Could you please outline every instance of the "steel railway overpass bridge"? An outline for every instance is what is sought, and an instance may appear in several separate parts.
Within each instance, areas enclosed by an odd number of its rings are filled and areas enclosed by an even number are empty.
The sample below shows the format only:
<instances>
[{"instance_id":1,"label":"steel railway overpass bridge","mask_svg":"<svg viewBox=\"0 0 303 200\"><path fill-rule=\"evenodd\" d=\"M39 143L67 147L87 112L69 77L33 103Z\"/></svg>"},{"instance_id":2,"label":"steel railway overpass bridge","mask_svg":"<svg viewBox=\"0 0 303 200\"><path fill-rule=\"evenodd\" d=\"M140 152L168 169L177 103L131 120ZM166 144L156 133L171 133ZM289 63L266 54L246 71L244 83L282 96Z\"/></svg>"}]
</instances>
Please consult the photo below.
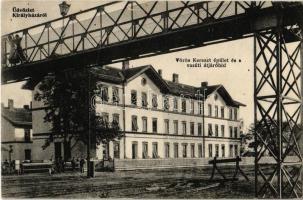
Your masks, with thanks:
<instances>
[{"instance_id":1,"label":"steel railway overpass bridge","mask_svg":"<svg viewBox=\"0 0 303 200\"><path fill-rule=\"evenodd\" d=\"M303 25L303 4L299 2L286 3L263 1L254 2L220 1L187 2L179 1L160 2L152 1L141 3L135 2L112 2L37 25L2 36L2 85L30 79L40 78L48 73L73 68L83 68L91 66L107 64L189 49L249 37L254 37L254 50L250 53L254 54L254 88L256 157L255 158L255 189L257 197L274 197L278 198L297 197L302 197L302 155L300 151L302 117L303 53L302 33ZM9 60L11 48L9 38L18 35L22 38L21 43L27 61L12 64ZM269 172L264 170L269 168L261 163L265 152L269 152L275 160Z\"/></svg>"}]
</instances>

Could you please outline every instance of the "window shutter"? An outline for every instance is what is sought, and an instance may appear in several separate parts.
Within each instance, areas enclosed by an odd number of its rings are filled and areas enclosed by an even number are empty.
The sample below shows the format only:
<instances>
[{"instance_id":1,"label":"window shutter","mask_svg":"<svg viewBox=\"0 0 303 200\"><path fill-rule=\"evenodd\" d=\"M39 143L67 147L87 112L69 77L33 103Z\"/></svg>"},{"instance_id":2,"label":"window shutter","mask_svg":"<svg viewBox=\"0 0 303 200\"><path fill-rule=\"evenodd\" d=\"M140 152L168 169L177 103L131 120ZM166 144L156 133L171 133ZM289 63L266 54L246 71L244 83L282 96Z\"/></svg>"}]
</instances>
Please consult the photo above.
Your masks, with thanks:
<instances>
[{"instance_id":1,"label":"window shutter","mask_svg":"<svg viewBox=\"0 0 303 200\"><path fill-rule=\"evenodd\" d=\"M108 88L104 88L104 90L105 100L108 101Z\"/></svg>"},{"instance_id":2,"label":"window shutter","mask_svg":"<svg viewBox=\"0 0 303 200\"><path fill-rule=\"evenodd\" d=\"M113 88L113 102L117 102L118 103L120 101L119 96L118 88Z\"/></svg>"},{"instance_id":3,"label":"window shutter","mask_svg":"<svg viewBox=\"0 0 303 200\"><path fill-rule=\"evenodd\" d=\"M143 144L143 158L147 158L147 144Z\"/></svg>"},{"instance_id":4,"label":"window shutter","mask_svg":"<svg viewBox=\"0 0 303 200\"><path fill-rule=\"evenodd\" d=\"M102 101L108 101L108 88L104 86L101 86L101 90L100 88L101 93L101 97Z\"/></svg>"},{"instance_id":5,"label":"window shutter","mask_svg":"<svg viewBox=\"0 0 303 200\"><path fill-rule=\"evenodd\" d=\"M132 119L132 127L134 131L137 131L138 130L137 119L138 118L134 117Z\"/></svg>"},{"instance_id":6,"label":"window shutter","mask_svg":"<svg viewBox=\"0 0 303 200\"><path fill-rule=\"evenodd\" d=\"M147 106L147 96L144 92L142 95L142 106L145 106L143 107Z\"/></svg>"},{"instance_id":7,"label":"window shutter","mask_svg":"<svg viewBox=\"0 0 303 200\"><path fill-rule=\"evenodd\" d=\"M157 96L155 95L153 95L152 100L152 104L155 109L158 105L157 100Z\"/></svg>"}]
</instances>

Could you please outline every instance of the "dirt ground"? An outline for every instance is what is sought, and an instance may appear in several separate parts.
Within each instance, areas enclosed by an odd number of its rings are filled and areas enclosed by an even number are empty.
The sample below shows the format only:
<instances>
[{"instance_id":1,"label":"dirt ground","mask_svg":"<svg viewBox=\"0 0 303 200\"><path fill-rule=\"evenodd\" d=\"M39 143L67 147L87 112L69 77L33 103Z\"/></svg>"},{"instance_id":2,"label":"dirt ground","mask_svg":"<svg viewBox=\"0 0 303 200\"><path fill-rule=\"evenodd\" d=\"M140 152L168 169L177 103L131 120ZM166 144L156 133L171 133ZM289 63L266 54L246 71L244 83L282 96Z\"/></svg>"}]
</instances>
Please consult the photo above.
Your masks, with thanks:
<instances>
[{"instance_id":1,"label":"dirt ground","mask_svg":"<svg viewBox=\"0 0 303 200\"><path fill-rule=\"evenodd\" d=\"M2 197L7 198L29 198L33 197L44 198L133 198L246 198L254 198L254 183L253 168L247 167L244 169L250 180L246 181L243 177L239 176L238 180L222 181L222 177L217 174L213 180L209 180L211 172L211 168L196 169L171 169L136 171L100 172L96 172L95 177L88 179L85 174L81 174L77 172L71 172L56 174L50 176L46 173L36 174L28 174L16 176L2 176ZM231 177L234 169L225 169L225 172Z\"/></svg>"}]
</instances>

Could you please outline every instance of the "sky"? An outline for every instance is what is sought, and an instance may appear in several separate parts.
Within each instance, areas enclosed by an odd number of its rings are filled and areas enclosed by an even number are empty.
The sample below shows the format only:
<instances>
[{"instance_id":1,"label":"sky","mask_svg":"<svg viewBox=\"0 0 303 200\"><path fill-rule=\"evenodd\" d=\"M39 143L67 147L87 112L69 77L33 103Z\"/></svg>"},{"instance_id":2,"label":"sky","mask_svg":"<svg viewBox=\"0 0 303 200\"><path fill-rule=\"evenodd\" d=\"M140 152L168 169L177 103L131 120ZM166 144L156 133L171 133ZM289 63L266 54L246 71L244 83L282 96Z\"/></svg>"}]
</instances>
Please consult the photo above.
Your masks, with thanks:
<instances>
[{"instance_id":1,"label":"sky","mask_svg":"<svg viewBox=\"0 0 303 200\"><path fill-rule=\"evenodd\" d=\"M130 66L133 67L150 64L157 70L162 69L164 78L168 80L172 80L172 74L175 73L179 74L179 82L195 86L200 86L201 82L207 81L209 85L222 84L235 100L239 101L248 106L240 108L240 116L244 121L245 126L248 127L253 121L253 38L248 38L230 42L222 43L194 49L190 50L181 51L174 53L162 55L130 61ZM30 1L18 0L2 0L1 10L7 12L1 12L1 35L8 33L37 24L42 23L60 17L58 5L62 1L38 1L34 0ZM7 105L7 99L14 99L15 107L21 107L25 104L29 104L31 100L31 91L21 89L21 85L25 84L21 82L12 84L1 86L1 102ZM178 63L175 58L200 58L205 59L226 58L230 60L233 58L237 60L236 64L228 62L226 68L190 68L186 67L186 63ZM24 8L33 8L38 12L42 13L47 12L48 18L38 18L38 20L17 18L12 18L12 13L13 7ZM97 6L105 2L100 0L80 1L66 1L71 4L69 14ZM119 63L113 66L122 67Z\"/></svg>"}]
</instances>

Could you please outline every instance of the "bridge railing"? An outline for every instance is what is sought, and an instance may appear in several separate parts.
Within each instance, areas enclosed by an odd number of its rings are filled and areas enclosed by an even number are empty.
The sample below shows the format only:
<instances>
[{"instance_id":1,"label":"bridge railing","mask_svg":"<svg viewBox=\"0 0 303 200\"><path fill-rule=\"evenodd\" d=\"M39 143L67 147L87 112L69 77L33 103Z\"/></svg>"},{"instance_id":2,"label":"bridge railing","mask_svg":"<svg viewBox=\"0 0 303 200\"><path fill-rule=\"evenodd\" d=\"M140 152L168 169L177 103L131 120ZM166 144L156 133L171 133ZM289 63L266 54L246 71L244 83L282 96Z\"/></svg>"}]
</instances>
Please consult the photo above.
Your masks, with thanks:
<instances>
[{"instance_id":1,"label":"bridge railing","mask_svg":"<svg viewBox=\"0 0 303 200\"><path fill-rule=\"evenodd\" d=\"M176 31L179 29L204 23L210 23L220 19L244 13L250 8L263 8L272 6L270 2L261 2L212 1L208 2L184 1L154 1L142 3L122 1L124 2L113 2L73 14L25 29L2 36L2 67L12 67L58 57L86 51L91 49L102 48L119 43L126 42L167 32ZM16 45L16 38L17 34L21 39L20 46Z\"/></svg>"}]
</instances>

